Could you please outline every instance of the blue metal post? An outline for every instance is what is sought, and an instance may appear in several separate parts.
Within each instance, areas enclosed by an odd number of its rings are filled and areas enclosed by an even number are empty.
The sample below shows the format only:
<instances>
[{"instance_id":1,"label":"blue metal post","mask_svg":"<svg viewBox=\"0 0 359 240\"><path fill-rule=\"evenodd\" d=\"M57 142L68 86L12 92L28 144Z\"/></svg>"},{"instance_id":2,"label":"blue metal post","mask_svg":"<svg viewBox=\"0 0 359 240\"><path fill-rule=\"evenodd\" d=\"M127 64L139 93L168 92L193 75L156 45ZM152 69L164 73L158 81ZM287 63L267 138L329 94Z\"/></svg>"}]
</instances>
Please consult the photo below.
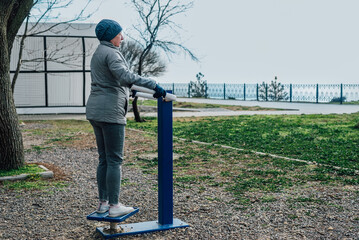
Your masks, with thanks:
<instances>
[{"instance_id":1,"label":"blue metal post","mask_svg":"<svg viewBox=\"0 0 359 240\"><path fill-rule=\"evenodd\" d=\"M173 143L172 128L172 102L166 102L161 99L158 99L158 216L159 224L173 224L173 156L172 147Z\"/></svg>"},{"instance_id":2,"label":"blue metal post","mask_svg":"<svg viewBox=\"0 0 359 240\"><path fill-rule=\"evenodd\" d=\"M208 88L207 81L205 81L205 98L208 98Z\"/></svg>"},{"instance_id":3,"label":"blue metal post","mask_svg":"<svg viewBox=\"0 0 359 240\"><path fill-rule=\"evenodd\" d=\"M226 98L226 84L224 83L223 87L224 91L223 89L224 95L224 101Z\"/></svg>"},{"instance_id":4,"label":"blue metal post","mask_svg":"<svg viewBox=\"0 0 359 240\"><path fill-rule=\"evenodd\" d=\"M319 84L317 84L316 87L316 103L320 102L319 101Z\"/></svg>"},{"instance_id":5,"label":"blue metal post","mask_svg":"<svg viewBox=\"0 0 359 240\"><path fill-rule=\"evenodd\" d=\"M292 84L290 84L290 102L292 102Z\"/></svg>"},{"instance_id":6,"label":"blue metal post","mask_svg":"<svg viewBox=\"0 0 359 240\"><path fill-rule=\"evenodd\" d=\"M340 104L343 104L343 84L340 84Z\"/></svg>"},{"instance_id":7,"label":"blue metal post","mask_svg":"<svg viewBox=\"0 0 359 240\"><path fill-rule=\"evenodd\" d=\"M243 88L244 90L243 91L244 95L243 100L246 101L246 85L244 82Z\"/></svg>"},{"instance_id":8,"label":"blue metal post","mask_svg":"<svg viewBox=\"0 0 359 240\"><path fill-rule=\"evenodd\" d=\"M268 101L268 84L265 84L265 101Z\"/></svg>"}]
</instances>

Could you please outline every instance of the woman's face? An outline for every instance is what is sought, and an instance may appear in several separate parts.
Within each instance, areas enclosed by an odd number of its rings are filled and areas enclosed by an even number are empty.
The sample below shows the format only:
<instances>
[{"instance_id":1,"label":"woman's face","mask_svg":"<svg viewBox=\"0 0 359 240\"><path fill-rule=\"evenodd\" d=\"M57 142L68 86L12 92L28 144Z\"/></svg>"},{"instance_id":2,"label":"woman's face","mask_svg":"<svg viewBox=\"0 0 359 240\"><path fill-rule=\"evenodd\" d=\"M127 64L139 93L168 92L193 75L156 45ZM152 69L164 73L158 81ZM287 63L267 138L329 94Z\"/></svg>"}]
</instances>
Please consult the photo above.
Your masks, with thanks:
<instances>
[{"instance_id":1,"label":"woman's face","mask_svg":"<svg viewBox=\"0 0 359 240\"><path fill-rule=\"evenodd\" d=\"M120 32L119 34L110 41L114 46L119 47L121 43L124 39L122 33Z\"/></svg>"}]
</instances>

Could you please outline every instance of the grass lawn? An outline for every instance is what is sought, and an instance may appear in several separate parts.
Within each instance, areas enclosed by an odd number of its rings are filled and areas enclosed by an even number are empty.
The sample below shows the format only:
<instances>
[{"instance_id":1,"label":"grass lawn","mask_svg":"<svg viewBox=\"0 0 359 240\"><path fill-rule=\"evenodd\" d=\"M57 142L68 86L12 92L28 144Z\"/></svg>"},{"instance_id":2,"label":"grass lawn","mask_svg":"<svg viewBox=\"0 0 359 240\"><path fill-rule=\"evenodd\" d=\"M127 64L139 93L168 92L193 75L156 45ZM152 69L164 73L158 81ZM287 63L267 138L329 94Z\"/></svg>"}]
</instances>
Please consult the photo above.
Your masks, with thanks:
<instances>
[{"instance_id":1,"label":"grass lawn","mask_svg":"<svg viewBox=\"0 0 359 240\"><path fill-rule=\"evenodd\" d=\"M0 177L11 176L13 176L23 174L36 174L42 172L44 172L44 169L40 168L38 165L34 164L27 164L22 167L18 169L14 170L4 171L6 170L0 170Z\"/></svg>"},{"instance_id":2,"label":"grass lawn","mask_svg":"<svg viewBox=\"0 0 359 240\"><path fill-rule=\"evenodd\" d=\"M313 115L291 116L252 116L175 119L174 124L174 135L191 140L198 140L210 143L219 143L241 148L248 150L242 151L211 145L206 145L174 139L174 152L176 156L174 163L174 177L175 191L180 192L184 189L192 188L205 192L209 188L220 188L233 194L235 203L244 208L254 202L259 201L264 203L277 201L281 197L276 193L292 191L297 188L304 189L323 186L338 186L351 190L350 186L359 184L359 177L351 170L340 170L329 167L308 164L301 162L273 158L265 155L256 155L249 150L255 150L271 153L276 153L286 156L318 161L337 166L341 166L357 169L359 129L353 127L359 120L359 114L349 115ZM45 137L45 141L35 146L28 147L28 151L46 151L54 146L67 147L91 148L96 147L91 125L86 121L63 120L65 121L25 121L30 125L39 124L39 128L31 127L23 129L26 139L30 140L39 136ZM124 164L128 167L140 167L145 174L157 175L156 134L145 134L127 129L126 146L130 148ZM326 205L326 201L313 196L290 194L288 196L288 204L302 203L316 205ZM129 120L128 127L141 129L155 133L157 122L153 117L142 124ZM209 196L208 201L223 201ZM124 179L123 184L131 184L128 179ZM152 157L143 157L148 154Z\"/></svg>"},{"instance_id":3,"label":"grass lawn","mask_svg":"<svg viewBox=\"0 0 359 240\"><path fill-rule=\"evenodd\" d=\"M4 170L0 170L0 177L10 176L14 176L22 174L29 174L29 177L27 179L15 181L6 181L0 182L0 186L4 187L5 189L18 190L47 190L52 187L57 188L65 188L68 184L63 181L61 181L50 179L44 179L38 174L45 171L44 169L39 167L38 164L26 164L18 169L6 171Z\"/></svg>"},{"instance_id":4,"label":"grass lawn","mask_svg":"<svg viewBox=\"0 0 359 240\"><path fill-rule=\"evenodd\" d=\"M355 105L359 105L359 101L352 101L348 102L343 102L343 104ZM340 104L340 102L330 102L330 104Z\"/></svg>"},{"instance_id":5,"label":"grass lawn","mask_svg":"<svg viewBox=\"0 0 359 240\"><path fill-rule=\"evenodd\" d=\"M219 188L232 193L234 198L234 203L239 204L239 208L245 208L253 203L258 201L263 203L278 201L280 197L277 193L290 192L298 187L302 189L313 188L327 186L341 186L349 189L351 185L359 185L359 178L353 174L353 171L342 170L338 170L328 167L306 164L306 163L273 158L263 155L257 155L247 151L239 151L232 149L226 149L218 146L206 145L201 145L187 141L174 140L174 152L177 156L174 161L174 183L177 193L181 193L182 189L195 189L203 192L210 188ZM140 167L145 174L157 175L157 157L147 158L145 154L152 153L151 146L156 143L156 135L149 136L147 135L142 138L143 142L139 143L130 138L127 141L141 145L149 145L143 148L148 151L140 150L133 152L134 159L128 159L125 165L129 166ZM288 204L295 204L299 202L304 202L307 204L315 204L324 205L328 202L313 196L294 196L290 193L288 196ZM219 202L224 201L221 199L207 196L207 200Z\"/></svg>"},{"instance_id":6,"label":"grass lawn","mask_svg":"<svg viewBox=\"0 0 359 240\"><path fill-rule=\"evenodd\" d=\"M359 170L359 129L354 127L359 121L359 113L354 114L332 115L287 115L265 116L261 115L251 116L221 117L189 118L185 119L179 118L174 121L174 136L184 138L190 140L196 140L211 143L216 143L244 149L257 151L310 161ZM128 127L137 128L149 131L156 131L157 120L148 118L146 123L137 123L129 121Z\"/></svg>"},{"instance_id":7,"label":"grass lawn","mask_svg":"<svg viewBox=\"0 0 359 240\"><path fill-rule=\"evenodd\" d=\"M271 108L267 108L256 106L244 106L228 105L216 104L204 103L184 102L180 102L176 101L174 102L173 103L173 107L176 108L222 108L234 111L277 111L284 110L288 111L288 109ZM157 106L157 101L155 100L139 100L137 105L150 106ZM130 101L131 105L132 101Z\"/></svg>"}]
</instances>

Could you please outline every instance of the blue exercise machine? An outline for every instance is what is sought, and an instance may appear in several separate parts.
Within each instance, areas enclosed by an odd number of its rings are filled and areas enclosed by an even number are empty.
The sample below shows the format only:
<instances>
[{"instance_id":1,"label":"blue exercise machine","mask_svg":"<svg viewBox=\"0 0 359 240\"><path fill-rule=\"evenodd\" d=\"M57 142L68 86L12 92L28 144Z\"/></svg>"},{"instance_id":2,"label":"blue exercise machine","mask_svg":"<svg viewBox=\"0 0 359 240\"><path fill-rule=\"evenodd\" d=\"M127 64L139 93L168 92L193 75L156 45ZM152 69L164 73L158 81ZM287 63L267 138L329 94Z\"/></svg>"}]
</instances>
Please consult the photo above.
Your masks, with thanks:
<instances>
[{"instance_id":1,"label":"blue exercise machine","mask_svg":"<svg viewBox=\"0 0 359 240\"><path fill-rule=\"evenodd\" d=\"M173 134L172 129L173 125L172 102L176 100L176 96L168 92L165 99L160 98L157 102L158 110L157 114L158 118L158 221L151 221L127 224L117 224L125 220L140 211L137 207L134 211L126 215L114 218L108 216L108 212L101 214L94 212L87 216L88 220L104 221L110 223L110 228L99 227L95 229L106 239L116 238L125 235L130 235L147 233L151 232L167 230L175 228L180 228L189 227L189 225L179 219L173 217ZM130 89L137 91L135 96L148 98L152 98L154 91L143 87L134 86Z\"/></svg>"}]
</instances>

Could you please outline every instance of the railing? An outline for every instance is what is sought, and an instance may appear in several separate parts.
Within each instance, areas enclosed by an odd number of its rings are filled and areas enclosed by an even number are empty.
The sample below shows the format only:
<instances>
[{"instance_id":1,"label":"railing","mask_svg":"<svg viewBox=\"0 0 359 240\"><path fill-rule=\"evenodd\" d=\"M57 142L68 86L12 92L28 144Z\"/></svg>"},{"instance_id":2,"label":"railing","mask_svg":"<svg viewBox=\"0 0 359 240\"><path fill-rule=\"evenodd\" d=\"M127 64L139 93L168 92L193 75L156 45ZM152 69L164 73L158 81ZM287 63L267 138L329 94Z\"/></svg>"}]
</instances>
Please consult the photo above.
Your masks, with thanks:
<instances>
[{"instance_id":1,"label":"railing","mask_svg":"<svg viewBox=\"0 0 359 240\"><path fill-rule=\"evenodd\" d=\"M359 101L359 84L283 84L283 90L287 95L287 97L279 101L296 102L308 102L317 103L338 102L342 103L344 102ZM260 84L207 84L206 98L225 99L233 99L247 101L245 100L267 101L271 101L266 94L264 98L260 98L259 93ZM177 84L174 83L170 84L161 84L166 90L170 90L179 97L192 97L192 94L190 90L190 84Z\"/></svg>"}]
</instances>

